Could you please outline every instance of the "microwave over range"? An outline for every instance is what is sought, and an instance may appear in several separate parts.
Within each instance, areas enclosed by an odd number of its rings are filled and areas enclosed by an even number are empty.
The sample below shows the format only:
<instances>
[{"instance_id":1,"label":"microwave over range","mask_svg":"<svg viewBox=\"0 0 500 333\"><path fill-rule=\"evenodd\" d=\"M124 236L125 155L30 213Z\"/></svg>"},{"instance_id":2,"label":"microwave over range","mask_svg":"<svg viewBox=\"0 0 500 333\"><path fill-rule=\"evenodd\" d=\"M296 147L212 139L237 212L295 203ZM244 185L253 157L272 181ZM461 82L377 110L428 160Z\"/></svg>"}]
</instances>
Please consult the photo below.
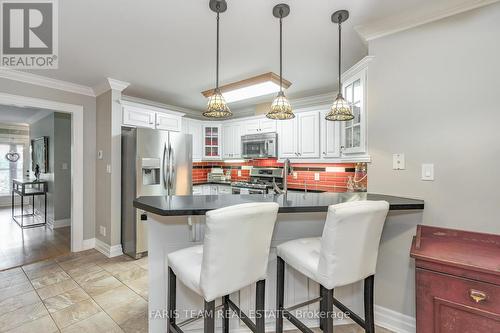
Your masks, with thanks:
<instances>
[{"instance_id":1,"label":"microwave over range","mask_svg":"<svg viewBox=\"0 0 500 333\"><path fill-rule=\"evenodd\" d=\"M274 133L261 133L257 134L245 135L241 137L242 141L242 157L246 159L265 158L277 158L277 133L273 132Z\"/></svg>"}]
</instances>

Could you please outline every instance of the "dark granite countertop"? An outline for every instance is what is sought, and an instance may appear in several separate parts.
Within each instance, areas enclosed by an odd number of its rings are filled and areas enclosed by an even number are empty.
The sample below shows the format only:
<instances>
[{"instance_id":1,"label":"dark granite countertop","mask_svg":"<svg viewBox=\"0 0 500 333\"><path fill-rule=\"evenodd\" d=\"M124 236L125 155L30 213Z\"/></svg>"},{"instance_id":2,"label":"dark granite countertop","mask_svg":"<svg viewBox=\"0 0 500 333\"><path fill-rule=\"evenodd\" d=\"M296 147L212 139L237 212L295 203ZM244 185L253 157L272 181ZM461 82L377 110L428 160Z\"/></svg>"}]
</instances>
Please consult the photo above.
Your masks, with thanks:
<instances>
[{"instance_id":1,"label":"dark granite countertop","mask_svg":"<svg viewBox=\"0 0 500 333\"><path fill-rule=\"evenodd\" d=\"M209 184L216 185L226 185L230 186L231 185L231 181L202 181L204 182L199 182L191 184L194 186L203 185L211 185Z\"/></svg>"},{"instance_id":2,"label":"dark granite countertop","mask_svg":"<svg viewBox=\"0 0 500 333\"><path fill-rule=\"evenodd\" d=\"M283 195L270 194L266 195L259 194L237 195L230 194L222 195L178 196L146 196L140 197L134 200L134 207L145 211L164 216L204 215L207 211L229 206L234 205L253 202L277 202L280 206L279 213L326 212L330 205L351 201L370 200L384 200L390 203L390 210L420 210L424 208L424 200L419 200L399 197L379 194L361 193L288 193L286 202Z\"/></svg>"}]
</instances>

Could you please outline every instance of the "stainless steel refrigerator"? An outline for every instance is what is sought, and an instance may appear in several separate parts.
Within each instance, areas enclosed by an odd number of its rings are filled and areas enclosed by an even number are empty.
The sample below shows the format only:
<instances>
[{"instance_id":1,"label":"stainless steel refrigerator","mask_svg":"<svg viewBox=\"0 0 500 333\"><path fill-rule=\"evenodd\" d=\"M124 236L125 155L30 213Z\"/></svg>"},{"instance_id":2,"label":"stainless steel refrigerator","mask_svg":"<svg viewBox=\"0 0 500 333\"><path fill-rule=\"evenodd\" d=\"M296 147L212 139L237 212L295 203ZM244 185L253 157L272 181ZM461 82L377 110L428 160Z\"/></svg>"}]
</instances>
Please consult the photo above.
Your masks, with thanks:
<instances>
[{"instance_id":1,"label":"stainless steel refrigerator","mask_svg":"<svg viewBox=\"0 0 500 333\"><path fill-rule=\"evenodd\" d=\"M147 232L147 217L144 212L133 207L133 200L140 196L192 195L192 136L184 134L159 130L138 128L123 128L122 130L122 190L121 227L122 248L124 253L134 258L139 258L148 251Z\"/></svg>"}]
</instances>

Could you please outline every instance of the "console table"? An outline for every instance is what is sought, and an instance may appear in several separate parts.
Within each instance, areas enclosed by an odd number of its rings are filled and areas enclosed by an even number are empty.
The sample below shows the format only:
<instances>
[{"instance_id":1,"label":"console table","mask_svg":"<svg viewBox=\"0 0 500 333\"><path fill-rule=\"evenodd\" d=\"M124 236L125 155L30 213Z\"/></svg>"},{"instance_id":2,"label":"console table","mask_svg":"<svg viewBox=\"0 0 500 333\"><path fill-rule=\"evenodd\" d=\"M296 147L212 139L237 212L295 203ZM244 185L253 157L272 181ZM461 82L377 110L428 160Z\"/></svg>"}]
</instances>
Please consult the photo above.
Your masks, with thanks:
<instances>
[{"instance_id":1,"label":"console table","mask_svg":"<svg viewBox=\"0 0 500 333\"><path fill-rule=\"evenodd\" d=\"M419 225L411 247L411 257L415 258L416 272L416 323L417 333L459 333L500 332L500 235L495 235L449 229Z\"/></svg>"},{"instance_id":2,"label":"console table","mask_svg":"<svg viewBox=\"0 0 500 333\"><path fill-rule=\"evenodd\" d=\"M30 228L42 226L45 226L47 222L47 200L48 182L43 180L29 179L13 179L12 196L11 204L12 214L12 219L22 228ZM40 196L44 195L44 222L40 223L24 224L24 217L32 217L34 222L35 216L35 196ZM32 197L32 214L24 214L24 196ZM21 215L15 215L15 201L14 199L16 193L21 197Z\"/></svg>"}]
</instances>

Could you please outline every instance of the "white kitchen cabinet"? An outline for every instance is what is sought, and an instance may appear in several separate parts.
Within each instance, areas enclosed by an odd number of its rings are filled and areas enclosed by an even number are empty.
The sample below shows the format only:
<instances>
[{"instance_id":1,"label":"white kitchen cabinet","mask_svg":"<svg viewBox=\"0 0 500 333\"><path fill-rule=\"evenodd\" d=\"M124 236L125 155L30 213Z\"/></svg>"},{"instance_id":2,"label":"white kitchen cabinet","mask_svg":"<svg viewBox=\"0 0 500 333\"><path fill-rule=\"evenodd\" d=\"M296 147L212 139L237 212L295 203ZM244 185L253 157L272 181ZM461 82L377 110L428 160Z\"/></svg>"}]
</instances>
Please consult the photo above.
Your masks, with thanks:
<instances>
[{"instance_id":1,"label":"white kitchen cabinet","mask_svg":"<svg viewBox=\"0 0 500 333\"><path fill-rule=\"evenodd\" d=\"M298 158L297 149L297 119L295 118L293 119L280 121L278 125L278 152L280 158Z\"/></svg>"},{"instance_id":2,"label":"white kitchen cabinet","mask_svg":"<svg viewBox=\"0 0 500 333\"><path fill-rule=\"evenodd\" d=\"M240 123L229 123L222 126L222 144L223 158L227 159L234 158L241 158L241 138L242 132Z\"/></svg>"},{"instance_id":3,"label":"white kitchen cabinet","mask_svg":"<svg viewBox=\"0 0 500 333\"><path fill-rule=\"evenodd\" d=\"M321 158L336 158L340 157L340 123L335 121L326 121L325 117L329 111L322 111L320 114L320 124L321 142L320 146L321 148Z\"/></svg>"},{"instance_id":4,"label":"white kitchen cabinet","mask_svg":"<svg viewBox=\"0 0 500 333\"><path fill-rule=\"evenodd\" d=\"M124 106L122 110L122 124L125 125L137 127L151 128L155 129L156 119L156 112L154 111L132 106Z\"/></svg>"},{"instance_id":5,"label":"white kitchen cabinet","mask_svg":"<svg viewBox=\"0 0 500 333\"><path fill-rule=\"evenodd\" d=\"M121 101L122 107L122 124L128 126L157 129L180 132L182 129L182 118L184 114L155 107L127 101Z\"/></svg>"},{"instance_id":6,"label":"white kitchen cabinet","mask_svg":"<svg viewBox=\"0 0 500 333\"><path fill-rule=\"evenodd\" d=\"M341 123L341 152L343 155L358 154L366 154L366 114L367 84L368 64L372 58L366 57L342 75L342 83L344 97L351 105L354 117L353 120Z\"/></svg>"},{"instance_id":7,"label":"white kitchen cabinet","mask_svg":"<svg viewBox=\"0 0 500 333\"><path fill-rule=\"evenodd\" d=\"M298 159L305 158L312 159L320 157L319 118L319 111L311 111L307 112L297 112L295 119L279 121L279 135L278 139L279 149L279 158L289 158Z\"/></svg>"},{"instance_id":8,"label":"white kitchen cabinet","mask_svg":"<svg viewBox=\"0 0 500 333\"><path fill-rule=\"evenodd\" d=\"M203 123L203 159L210 160L220 160L222 156L222 150L221 143L222 145L221 134L221 125L217 123Z\"/></svg>"},{"instance_id":9,"label":"white kitchen cabinet","mask_svg":"<svg viewBox=\"0 0 500 333\"><path fill-rule=\"evenodd\" d=\"M180 132L182 128L182 117L175 115L157 112L156 115L156 129Z\"/></svg>"},{"instance_id":10,"label":"white kitchen cabinet","mask_svg":"<svg viewBox=\"0 0 500 333\"><path fill-rule=\"evenodd\" d=\"M200 162L203 158L203 123L200 121L192 119L183 119L183 133L192 135L193 140L192 153L192 158L194 162Z\"/></svg>"},{"instance_id":11,"label":"white kitchen cabinet","mask_svg":"<svg viewBox=\"0 0 500 333\"><path fill-rule=\"evenodd\" d=\"M298 151L299 158L320 158L319 116L319 112L315 111L298 113L297 112L296 119L297 117L298 135L297 141L298 147L297 153Z\"/></svg>"},{"instance_id":12,"label":"white kitchen cabinet","mask_svg":"<svg viewBox=\"0 0 500 333\"><path fill-rule=\"evenodd\" d=\"M266 118L261 118L263 119L255 119L249 120L245 122L245 134L254 134L261 133L276 132L277 130L277 124L276 120L274 120Z\"/></svg>"},{"instance_id":13,"label":"white kitchen cabinet","mask_svg":"<svg viewBox=\"0 0 500 333\"><path fill-rule=\"evenodd\" d=\"M193 195L197 196L199 195L203 195L203 185L195 185L194 187L193 185L193 189L192 191Z\"/></svg>"},{"instance_id":14,"label":"white kitchen cabinet","mask_svg":"<svg viewBox=\"0 0 500 333\"><path fill-rule=\"evenodd\" d=\"M230 185L218 185L218 194L232 194L232 189Z\"/></svg>"}]
</instances>

